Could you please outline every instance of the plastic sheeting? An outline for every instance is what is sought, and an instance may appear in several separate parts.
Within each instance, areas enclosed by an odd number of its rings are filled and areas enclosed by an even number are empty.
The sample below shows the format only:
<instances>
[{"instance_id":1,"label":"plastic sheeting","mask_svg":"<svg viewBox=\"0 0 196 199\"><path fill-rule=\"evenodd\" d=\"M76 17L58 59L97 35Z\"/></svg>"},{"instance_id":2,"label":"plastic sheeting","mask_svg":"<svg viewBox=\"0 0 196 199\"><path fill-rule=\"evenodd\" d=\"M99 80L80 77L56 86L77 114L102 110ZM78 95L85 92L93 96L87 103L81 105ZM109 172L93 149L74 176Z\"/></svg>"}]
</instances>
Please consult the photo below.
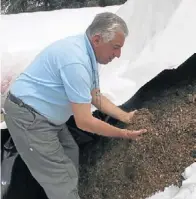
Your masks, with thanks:
<instances>
[{"instance_id":1,"label":"plastic sheeting","mask_svg":"<svg viewBox=\"0 0 196 199\"><path fill-rule=\"evenodd\" d=\"M66 36L83 32L96 14L105 11L115 12L127 21L130 32L123 49L121 58L116 60L104 67L100 66L100 81L102 92L117 105L120 105L132 97L133 94L143 85L164 69L178 66L195 52L196 46L196 41L194 37L196 34L196 27L195 22L196 14L195 10L196 6L196 0L150 0L146 1L140 0L130 0L121 6L113 6L102 8L97 7L93 8L71 9L66 9L48 12L26 13L15 15L2 16L2 66L1 94L2 106L9 86L35 56L38 52L50 43Z\"/></svg>"},{"instance_id":2,"label":"plastic sheeting","mask_svg":"<svg viewBox=\"0 0 196 199\"><path fill-rule=\"evenodd\" d=\"M129 0L124 6L120 7L117 13L124 18L128 25L130 31L130 35L127 39L124 47L121 59L115 61L106 67L105 66L102 74L101 72L101 85L104 91L114 103L121 104L134 95L137 90L147 82L153 78L159 73L165 69L176 68L195 52L196 48L196 42L195 38L196 32L196 25L195 21L196 17L196 11L195 13L196 4L196 0L168 0L164 1L158 0L151 0L145 1L141 0L133 1ZM110 75L108 79L108 74Z\"/></svg>"},{"instance_id":3,"label":"plastic sheeting","mask_svg":"<svg viewBox=\"0 0 196 199\"><path fill-rule=\"evenodd\" d=\"M1 105L3 106L6 94L8 90L10 85L15 79L28 65L33 59L41 50L52 42L70 35L72 35L83 32L90 23L95 15L100 12L107 11L116 12L119 6L108 7L102 8L97 7L93 8L69 9L65 9L56 11L46 12L26 13L10 15L1 15L2 29L1 54Z\"/></svg>"}]
</instances>

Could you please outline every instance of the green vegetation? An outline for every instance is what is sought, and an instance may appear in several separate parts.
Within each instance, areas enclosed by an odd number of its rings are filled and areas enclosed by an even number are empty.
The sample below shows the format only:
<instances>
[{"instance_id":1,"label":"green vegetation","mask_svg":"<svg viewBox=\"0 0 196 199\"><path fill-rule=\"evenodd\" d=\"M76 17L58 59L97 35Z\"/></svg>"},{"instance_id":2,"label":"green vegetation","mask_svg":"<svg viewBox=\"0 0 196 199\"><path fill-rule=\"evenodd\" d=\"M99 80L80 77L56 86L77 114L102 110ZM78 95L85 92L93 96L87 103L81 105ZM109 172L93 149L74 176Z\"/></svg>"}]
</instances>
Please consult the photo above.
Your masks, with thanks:
<instances>
[{"instance_id":1,"label":"green vegetation","mask_svg":"<svg viewBox=\"0 0 196 199\"><path fill-rule=\"evenodd\" d=\"M66 8L73 8L90 7L101 6L101 7L113 5L118 5L122 4L126 2L126 0L2 0L1 3L1 14L14 14L24 12L28 12L45 11L61 9Z\"/></svg>"}]
</instances>

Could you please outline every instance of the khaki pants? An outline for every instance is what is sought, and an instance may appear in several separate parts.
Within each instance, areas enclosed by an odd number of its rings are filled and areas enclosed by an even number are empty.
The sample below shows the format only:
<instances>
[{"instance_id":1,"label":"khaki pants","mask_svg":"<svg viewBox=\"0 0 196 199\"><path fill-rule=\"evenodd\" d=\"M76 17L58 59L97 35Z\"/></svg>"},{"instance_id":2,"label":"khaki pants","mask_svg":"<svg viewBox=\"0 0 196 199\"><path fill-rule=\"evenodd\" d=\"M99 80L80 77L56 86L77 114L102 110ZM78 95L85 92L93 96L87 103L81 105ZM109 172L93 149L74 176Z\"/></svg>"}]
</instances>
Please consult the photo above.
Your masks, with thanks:
<instances>
[{"instance_id":1,"label":"khaki pants","mask_svg":"<svg viewBox=\"0 0 196 199\"><path fill-rule=\"evenodd\" d=\"M65 125L55 125L51 123L44 117L31 109L25 104L21 100L20 103L11 101L8 96L5 102L4 108L5 110L5 119L8 129L15 144L18 152L30 171L33 176L43 188L45 190L46 194L49 199L79 199L77 187L78 181L78 166L79 152L78 147L74 140L72 136Z\"/></svg>"}]
</instances>

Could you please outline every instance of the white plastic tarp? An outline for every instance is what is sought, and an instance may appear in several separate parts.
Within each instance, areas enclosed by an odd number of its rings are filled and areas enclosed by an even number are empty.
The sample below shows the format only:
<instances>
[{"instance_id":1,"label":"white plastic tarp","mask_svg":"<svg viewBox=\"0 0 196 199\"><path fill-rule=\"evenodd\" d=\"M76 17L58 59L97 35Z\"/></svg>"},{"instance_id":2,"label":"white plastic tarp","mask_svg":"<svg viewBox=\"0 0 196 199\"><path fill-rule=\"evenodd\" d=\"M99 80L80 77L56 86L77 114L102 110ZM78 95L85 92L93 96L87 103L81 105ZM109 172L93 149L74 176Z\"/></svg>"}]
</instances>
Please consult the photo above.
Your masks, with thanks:
<instances>
[{"instance_id":1,"label":"white plastic tarp","mask_svg":"<svg viewBox=\"0 0 196 199\"><path fill-rule=\"evenodd\" d=\"M125 19L128 25L130 31L130 35L126 41L121 58L115 61L104 68L103 73L101 73L101 85L104 90L113 101L117 104L123 103L133 95L134 95L137 90L147 82L163 70L170 68L176 68L195 52L196 48L196 41L195 37L196 33L196 25L195 21L196 17L196 0L150 0L146 1L140 0L130 0L116 12Z\"/></svg>"},{"instance_id":2,"label":"white plastic tarp","mask_svg":"<svg viewBox=\"0 0 196 199\"><path fill-rule=\"evenodd\" d=\"M14 15L10 15L2 16L2 58L1 66L2 70L1 77L1 100L3 105L5 95L9 87L8 86L24 69L40 50L55 40L63 38L66 36L76 34L84 31L96 14L105 11L115 12L123 18L127 22L130 32L123 49L121 58L116 60L104 67L100 66L100 82L102 92L118 106L128 100L139 88L163 70L168 68L175 67L179 65L195 52L196 44L195 36L196 34L196 26L195 24L196 14L195 10L196 6L196 0L150 0L146 1L140 0L130 0L121 6L111 6L103 8L98 7L92 8L70 9L66 9L48 12L26 13Z\"/></svg>"},{"instance_id":3,"label":"white plastic tarp","mask_svg":"<svg viewBox=\"0 0 196 199\"><path fill-rule=\"evenodd\" d=\"M10 85L15 79L28 65L39 52L45 47L56 40L61 39L67 36L76 34L84 32L86 27L90 24L94 16L98 13L105 11L116 12L119 6L110 6L103 8L98 7L92 8L70 9L64 9L55 11L45 12L25 13L9 15L1 15L1 33L2 31L1 38L1 105L3 106L6 94L8 90Z\"/></svg>"}]
</instances>

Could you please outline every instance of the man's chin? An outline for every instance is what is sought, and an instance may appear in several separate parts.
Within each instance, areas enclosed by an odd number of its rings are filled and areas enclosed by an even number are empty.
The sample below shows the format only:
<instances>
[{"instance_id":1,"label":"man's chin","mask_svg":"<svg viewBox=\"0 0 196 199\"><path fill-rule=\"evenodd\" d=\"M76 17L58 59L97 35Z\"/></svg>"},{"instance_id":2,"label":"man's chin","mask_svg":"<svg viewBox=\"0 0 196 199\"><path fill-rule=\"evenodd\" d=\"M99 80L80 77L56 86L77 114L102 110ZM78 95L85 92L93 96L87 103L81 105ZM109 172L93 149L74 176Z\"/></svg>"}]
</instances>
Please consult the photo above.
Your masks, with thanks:
<instances>
[{"instance_id":1,"label":"man's chin","mask_svg":"<svg viewBox=\"0 0 196 199\"><path fill-rule=\"evenodd\" d=\"M105 62L101 61L103 62L97 62L102 65L106 65L110 62Z\"/></svg>"},{"instance_id":2,"label":"man's chin","mask_svg":"<svg viewBox=\"0 0 196 199\"><path fill-rule=\"evenodd\" d=\"M106 65L112 61L113 60L106 60L104 61L103 59L102 61L98 61L99 64Z\"/></svg>"},{"instance_id":3,"label":"man's chin","mask_svg":"<svg viewBox=\"0 0 196 199\"><path fill-rule=\"evenodd\" d=\"M108 60L103 63L105 65L106 65L112 61Z\"/></svg>"}]
</instances>

